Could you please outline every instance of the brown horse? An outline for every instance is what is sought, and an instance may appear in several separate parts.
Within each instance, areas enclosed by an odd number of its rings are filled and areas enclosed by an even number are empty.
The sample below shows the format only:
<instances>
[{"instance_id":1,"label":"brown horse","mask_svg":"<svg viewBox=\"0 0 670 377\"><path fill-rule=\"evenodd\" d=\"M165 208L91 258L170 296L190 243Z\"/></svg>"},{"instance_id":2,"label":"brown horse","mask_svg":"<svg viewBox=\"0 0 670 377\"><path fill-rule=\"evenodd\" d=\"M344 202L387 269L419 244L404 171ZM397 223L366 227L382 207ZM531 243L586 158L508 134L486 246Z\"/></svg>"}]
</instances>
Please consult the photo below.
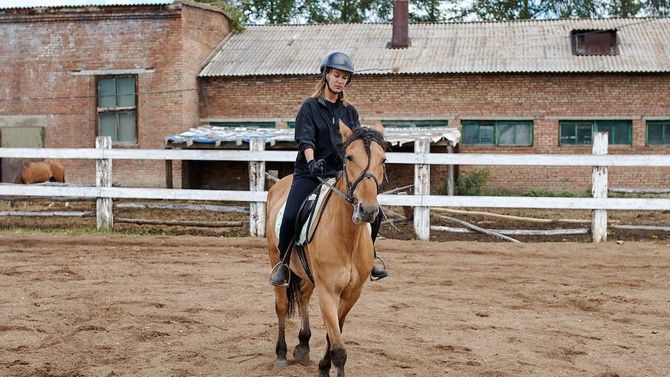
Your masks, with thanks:
<instances>
[{"instance_id":1,"label":"brown horse","mask_svg":"<svg viewBox=\"0 0 670 377\"><path fill-rule=\"evenodd\" d=\"M340 122L340 133L344 141L343 150L345 160L343 172L334 185L340 197L332 196L323 211L321 224L305 249L315 284L309 280L295 252L291 254L289 287L275 287L276 298L275 305L279 330L276 348L275 368L284 368L287 364L286 358L287 348L285 338L286 319L298 308L301 318L301 328L298 335L299 341L293 352L294 359L303 365L309 361L309 340L311 336L308 311L309 302L315 286L318 287L318 301L327 334L325 354L319 363L319 376L328 376L332 365L336 367L338 376L343 376L347 354L342 338L342 330L346 316L359 298L373 265L373 245L368 224L375 219L380 209L377 200L379 184L383 178L385 158L385 142L382 135L383 128L358 127L352 131ZM268 192L267 237L271 265L275 266L279 261L278 242L274 224L280 210L287 198L293 176L287 176L272 187Z\"/></svg>"},{"instance_id":2,"label":"brown horse","mask_svg":"<svg viewBox=\"0 0 670 377\"><path fill-rule=\"evenodd\" d=\"M32 162L28 162L22 165L20 173L20 180L22 184L27 184L40 183L49 181L54 182L64 182L64 167L58 160L45 160L44 161Z\"/></svg>"}]
</instances>

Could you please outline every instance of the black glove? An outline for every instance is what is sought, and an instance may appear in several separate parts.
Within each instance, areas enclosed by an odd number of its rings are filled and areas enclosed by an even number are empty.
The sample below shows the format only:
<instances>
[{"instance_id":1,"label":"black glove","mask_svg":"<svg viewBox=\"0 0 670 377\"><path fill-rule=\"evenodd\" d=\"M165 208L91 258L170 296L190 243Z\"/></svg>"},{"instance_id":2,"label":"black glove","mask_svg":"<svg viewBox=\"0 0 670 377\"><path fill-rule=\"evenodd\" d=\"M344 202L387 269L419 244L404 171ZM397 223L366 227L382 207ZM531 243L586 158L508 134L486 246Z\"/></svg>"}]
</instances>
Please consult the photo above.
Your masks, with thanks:
<instances>
[{"instance_id":1,"label":"black glove","mask_svg":"<svg viewBox=\"0 0 670 377\"><path fill-rule=\"evenodd\" d=\"M326 165L324 159L317 160L319 161L311 160L308 164L308 168L310 175L315 176L320 176L324 174L325 166Z\"/></svg>"}]
</instances>

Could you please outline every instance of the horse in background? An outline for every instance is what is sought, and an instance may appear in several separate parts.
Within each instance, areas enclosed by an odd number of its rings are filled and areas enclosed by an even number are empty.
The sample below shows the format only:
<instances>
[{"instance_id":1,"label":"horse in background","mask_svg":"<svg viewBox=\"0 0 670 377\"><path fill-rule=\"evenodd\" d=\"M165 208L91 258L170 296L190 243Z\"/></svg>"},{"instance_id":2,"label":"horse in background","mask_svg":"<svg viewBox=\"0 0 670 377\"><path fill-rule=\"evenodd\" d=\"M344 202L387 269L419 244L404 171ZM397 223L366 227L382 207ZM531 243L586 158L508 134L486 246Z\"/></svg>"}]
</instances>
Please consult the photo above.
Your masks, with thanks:
<instances>
[{"instance_id":1,"label":"horse in background","mask_svg":"<svg viewBox=\"0 0 670 377\"><path fill-rule=\"evenodd\" d=\"M287 367L285 331L287 317L297 308L301 317L301 327L298 334L299 342L293 352L294 359L301 364L309 363L309 340L311 336L308 308L314 288L318 288L318 301L325 327L327 331L325 353L318 366L320 377L328 377L331 366L335 366L338 377L343 377L347 354L342 337L342 331L346 316L360 297L373 265L373 245L368 224L374 221L380 209L377 199L379 186L384 177L385 151L386 143L383 137L383 128L358 127L352 131L340 121L340 132L343 141L344 169L334 186L339 192L339 196L333 195L325 205L322 215L323 221L304 250L316 284L309 280L296 251L291 253L289 287L275 287L275 308L278 319L278 335L275 368ZM275 222L286 199L292 182L291 174L272 186L268 193L267 206L267 240L271 265L275 266L279 261L278 238L275 232Z\"/></svg>"},{"instance_id":2,"label":"horse in background","mask_svg":"<svg viewBox=\"0 0 670 377\"><path fill-rule=\"evenodd\" d=\"M65 183L65 178L64 167L60 161L48 159L48 160L33 162L28 162L23 164L20 171L20 182L23 184L29 184L47 182L58 182Z\"/></svg>"}]
</instances>

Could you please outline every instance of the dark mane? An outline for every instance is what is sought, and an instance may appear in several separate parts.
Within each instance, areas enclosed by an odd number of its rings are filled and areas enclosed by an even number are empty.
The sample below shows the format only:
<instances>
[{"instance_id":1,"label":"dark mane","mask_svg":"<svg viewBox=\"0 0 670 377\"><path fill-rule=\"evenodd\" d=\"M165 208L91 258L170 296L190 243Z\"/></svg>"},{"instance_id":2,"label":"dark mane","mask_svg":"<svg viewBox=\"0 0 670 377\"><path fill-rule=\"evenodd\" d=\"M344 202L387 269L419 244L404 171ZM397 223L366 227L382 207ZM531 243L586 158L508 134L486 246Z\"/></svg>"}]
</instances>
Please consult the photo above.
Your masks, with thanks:
<instances>
[{"instance_id":1,"label":"dark mane","mask_svg":"<svg viewBox=\"0 0 670 377\"><path fill-rule=\"evenodd\" d=\"M370 127L358 126L360 127L355 127L352 131L352 135L343 142L341 150L343 153L348 147L351 143L357 140L362 140L365 144L366 148L370 146L372 142L376 142L386 151L388 147L387 143L382 133Z\"/></svg>"}]
</instances>

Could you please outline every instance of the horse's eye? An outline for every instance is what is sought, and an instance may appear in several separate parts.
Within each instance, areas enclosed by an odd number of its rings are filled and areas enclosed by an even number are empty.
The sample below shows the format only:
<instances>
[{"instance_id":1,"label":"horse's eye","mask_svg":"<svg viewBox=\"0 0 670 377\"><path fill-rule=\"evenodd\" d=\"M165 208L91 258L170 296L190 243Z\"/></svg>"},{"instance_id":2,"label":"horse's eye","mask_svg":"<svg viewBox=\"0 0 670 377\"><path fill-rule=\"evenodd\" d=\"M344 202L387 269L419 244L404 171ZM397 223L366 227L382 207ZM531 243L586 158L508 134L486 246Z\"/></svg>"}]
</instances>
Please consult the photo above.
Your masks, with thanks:
<instances>
[{"instance_id":1,"label":"horse's eye","mask_svg":"<svg viewBox=\"0 0 670 377\"><path fill-rule=\"evenodd\" d=\"M348 161L353 161L353 157L351 155L347 155L346 158Z\"/></svg>"},{"instance_id":2,"label":"horse's eye","mask_svg":"<svg viewBox=\"0 0 670 377\"><path fill-rule=\"evenodd\" d=\"M388 161L386 160L388 159L384 158L381 163L384 164Z\"/></svg>"}]
</instances>

